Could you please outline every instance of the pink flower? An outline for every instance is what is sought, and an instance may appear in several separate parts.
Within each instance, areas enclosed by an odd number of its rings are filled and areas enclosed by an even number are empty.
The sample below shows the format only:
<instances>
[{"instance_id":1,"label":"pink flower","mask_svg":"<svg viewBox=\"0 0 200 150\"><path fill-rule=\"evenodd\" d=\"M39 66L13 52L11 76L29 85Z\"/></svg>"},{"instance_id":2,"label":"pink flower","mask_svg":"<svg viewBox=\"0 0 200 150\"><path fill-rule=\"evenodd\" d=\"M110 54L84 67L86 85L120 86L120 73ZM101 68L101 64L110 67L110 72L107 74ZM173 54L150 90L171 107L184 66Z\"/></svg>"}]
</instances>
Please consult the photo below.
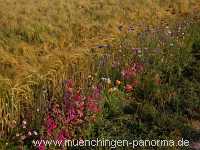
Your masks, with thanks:
<instances>
[{"instance_id":1,"label":"pink flower","mask_svg":"<svg viewBox=\"0 0 200 150\"><path fill-rule=\"evenodd\" d=\"M67 80L66 83L66 87L69 88L73 88L73 81L70 79L71 80Z\"/></svg>"},{"instance_id":2,"label":"pink flower","mask_svg":"<svg viewBox=\"0 0 200 150\"><path fill-rule=\"evenodd\" d=\"M127 68L123 70L122 71L121 73L124 78L128 80L136 76L136 72L135 68L131 67L130 67L128 68Z\"/></svg>"},{"instance_id":3,"label":"pink flower","mask_svg":"<svg viewBox=\"0 0 200 150\"><path fill-rule=\"evenodd\" d=\"M136 68L137 73L142 72L144 69L144 65L140 63L136 63L135 66L135 70Z\"/></svg>"},{"instance_id":4,"label":"pink flower","mask_svg":"<svg viewBox=\"0 0 200 150\"><path fill-rule=\"evenodd\" d=\"M53 130L53 129L57 128L57 125L54 120L50 115L48 115L47 122L47 129L48 135L52 135L51 134Z\"/></svg>"},{"instance_id":5,"label":"pink flower","mask_svg":"<svg viewBox=\"0 0 200 150\"><path fill-rule=\"evenodd\" d=\"M76 101L81 101L82 99L81 94L80 96L80 92L77 92L76 95L73 96L73 99Z\"/></svg>"},{"instance_id":6,"label":"pink flower","mask_svg":"<svg viewBox=\"0 0 200 150\"><path fill-rule=\"evenodd\" d=\"M52 110L56 115L57 117L61 116L61 110L59 105L57 104L53 104Z\"/></svg>"},{"instance_id":7,"label":"pink flower","mask_svg":"<svg viewBox=\"0 0 200 150\"><path fill-rule=\"evenodd\" d=\"M100 109L94 101L90 101L90 103L89 101L87 106L89 110L90 111L96 113L100 112L101 110Z\"/></svg>"},{"instance_id":8,"label":"pink flower","mask_svg":"<svg viewBox=\"0 0 200 150\"><path fill-rule=\"evenodd\" d=\"M67 108L70 102L70 100L72 96L72 92L68 91L65 91L64 96L64 104Z\"/></svg>"},{"instance_id":9,"label":"pink flower","mask_svg":"<svg viewBox=\"0 0 200 150\"><path fill-rule=\"evenodd\" d=\"M79 103L79 110L83 111L85 107L85 105L84 101L83 101Z\"/></svg>"},{"instance_id":10,"label":"pink flower","mask_svg":"<svg viewBox=\"0 0 200 150\"><path fill-rule=\"evenodd\" d=\"M41 142L38 147L38 150L45 150L45 146L43 142L41 141L39 142Z\"/></svg>"},{"instance_id":11,"label":"pink flower","mask_svg":"<svg viewBox=\"0 0 200 150\"><path fill-rule=\"evenodd\" d=\"M124 69L123 69L121 73L124 78L128 80L129 80L136 76L138 72L139 73L142 72L144 69L144 65L139 63L135 63L131 64L131 66Z\"/></svg>"},{"instance_id":12,"label":"pink flower","mask_svg":"<svg viewBox=\"0 0 200 150\"><path fill-rule=\"evenodd\" d=\"M87 96L87 100L90 101L94 101L94 97L92 96Z\"/></svg>"},{"instance_id":13,"label":"pink flower","mask_svg":"<svg viewBox=\"0 0 200 150\"><path fill-rule=\"evenodd\" d=\"M77 117L77 113L74 107L71 106L68 112L67 118L67 122L70 122L76 119Z\"/></svg>"},{"instance_id":14,"label":"pink flower","mask_svg":"<svg viewBox=\"0 0 200 150\"><path fill-rule=\"evenodd\" d=\"M132 85L128 84L125 86L125 91L127 92L131 92L133 89Z\"/></svg>"}]
</instances>

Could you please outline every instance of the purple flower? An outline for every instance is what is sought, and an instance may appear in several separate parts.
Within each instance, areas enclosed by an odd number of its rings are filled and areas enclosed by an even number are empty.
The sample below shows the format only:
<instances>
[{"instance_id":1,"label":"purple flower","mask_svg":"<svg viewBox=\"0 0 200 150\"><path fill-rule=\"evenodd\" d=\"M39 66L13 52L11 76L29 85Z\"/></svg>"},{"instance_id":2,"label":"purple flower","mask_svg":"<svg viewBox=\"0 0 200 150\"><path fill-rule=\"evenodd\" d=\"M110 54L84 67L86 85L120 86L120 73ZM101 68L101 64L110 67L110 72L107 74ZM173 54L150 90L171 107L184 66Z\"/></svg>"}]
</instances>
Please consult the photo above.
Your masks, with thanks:
<instances>
[{"instance_id":1,"label":"purple flower","mask_svg":"<svg viewBox=\"0 0 200 150\"><path fill-rule=\"evenodd\" d=\"M200 142L195 142L197 143L192 143L191 148L195 150L199 150L200 148Z\"/></svg>"}]
</instances>

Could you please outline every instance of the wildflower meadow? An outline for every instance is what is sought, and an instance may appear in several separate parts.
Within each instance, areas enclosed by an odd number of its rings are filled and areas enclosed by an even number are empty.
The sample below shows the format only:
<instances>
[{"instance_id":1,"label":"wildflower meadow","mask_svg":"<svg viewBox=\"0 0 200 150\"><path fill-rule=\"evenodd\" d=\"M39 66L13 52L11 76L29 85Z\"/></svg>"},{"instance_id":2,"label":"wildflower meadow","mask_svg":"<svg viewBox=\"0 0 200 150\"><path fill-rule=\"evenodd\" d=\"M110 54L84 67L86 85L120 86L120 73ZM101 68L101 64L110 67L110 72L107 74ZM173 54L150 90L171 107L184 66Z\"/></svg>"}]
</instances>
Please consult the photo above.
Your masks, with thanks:
<instances>
[{"instance_id":1,"label":"wildflower meadow","mask_svg":"<svg viewBox=\"0 0 200 150\"><path fill-rule=\"evenodd\" d=\"M127 150L131 149L158 150L188 150L200 150L200 0L140 0L136 1L130 0L121 1L117 0L58 0L54 1L46 0L39 1L35 0L0 0L0 137L0 150L103 150L112 149Z\"/></svg>"}]
</instances>

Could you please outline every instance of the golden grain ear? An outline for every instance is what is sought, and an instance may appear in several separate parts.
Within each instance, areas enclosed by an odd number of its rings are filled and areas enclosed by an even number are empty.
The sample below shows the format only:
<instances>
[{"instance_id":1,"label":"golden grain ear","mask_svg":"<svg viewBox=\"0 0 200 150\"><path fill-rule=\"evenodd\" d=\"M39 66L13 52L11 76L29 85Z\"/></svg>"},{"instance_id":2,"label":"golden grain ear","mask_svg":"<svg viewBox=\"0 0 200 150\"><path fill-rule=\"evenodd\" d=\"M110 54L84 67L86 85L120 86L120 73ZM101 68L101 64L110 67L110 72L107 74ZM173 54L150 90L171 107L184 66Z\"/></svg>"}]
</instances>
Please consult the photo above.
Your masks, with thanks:
<instances>
[{"instance_id":1,"label":"golden grain ear","mask_svg":"<svg viewBox=\"0 0 200 150\"><path fill-rule=\"evenodd\" d=\"M181 14L187 14L189 11L189 3L190 5L189 0L178 0L179 10Z\"/></svg>"}]
</instances>

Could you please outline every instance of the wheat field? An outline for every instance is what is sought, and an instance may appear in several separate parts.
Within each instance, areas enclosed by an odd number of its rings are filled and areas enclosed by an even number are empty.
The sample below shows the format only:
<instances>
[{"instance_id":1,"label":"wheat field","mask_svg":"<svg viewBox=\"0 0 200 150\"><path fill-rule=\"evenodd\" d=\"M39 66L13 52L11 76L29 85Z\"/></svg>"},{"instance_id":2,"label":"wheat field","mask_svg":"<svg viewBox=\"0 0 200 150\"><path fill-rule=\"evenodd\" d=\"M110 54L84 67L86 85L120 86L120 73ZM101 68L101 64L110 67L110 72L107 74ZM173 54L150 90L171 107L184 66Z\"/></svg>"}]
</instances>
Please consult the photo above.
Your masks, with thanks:
<instances>
[{"instance_id":1,"label":"wheat field","mask_svg":"<svg viewBox=\"0 0 200 150\"><path fill-rule=\"evenodd\" d=\"M159 26L163 26L175 23L179 18L196 14L200 12L200 0L139 0L137 1L131 0L57 0L0 0L0 115L1 119L0 124L0 138L13 132L13 120L17 122L22 118L27 118L30 114L33 118L37 115L30 113L38 109L43 110L47 110L49 95L54 99L61 95L59 86L66 78L72 78L81 87L85 87L89 84L85 79L99 71L95 66L95 62L103 56L104 52L97 48L111 43L114 45L124 37L129 30L134 30L132 45L137 46L139 42L137 38L138 34L144 31L146 27L153 28Z\"/></svg>"}]
</instances>

